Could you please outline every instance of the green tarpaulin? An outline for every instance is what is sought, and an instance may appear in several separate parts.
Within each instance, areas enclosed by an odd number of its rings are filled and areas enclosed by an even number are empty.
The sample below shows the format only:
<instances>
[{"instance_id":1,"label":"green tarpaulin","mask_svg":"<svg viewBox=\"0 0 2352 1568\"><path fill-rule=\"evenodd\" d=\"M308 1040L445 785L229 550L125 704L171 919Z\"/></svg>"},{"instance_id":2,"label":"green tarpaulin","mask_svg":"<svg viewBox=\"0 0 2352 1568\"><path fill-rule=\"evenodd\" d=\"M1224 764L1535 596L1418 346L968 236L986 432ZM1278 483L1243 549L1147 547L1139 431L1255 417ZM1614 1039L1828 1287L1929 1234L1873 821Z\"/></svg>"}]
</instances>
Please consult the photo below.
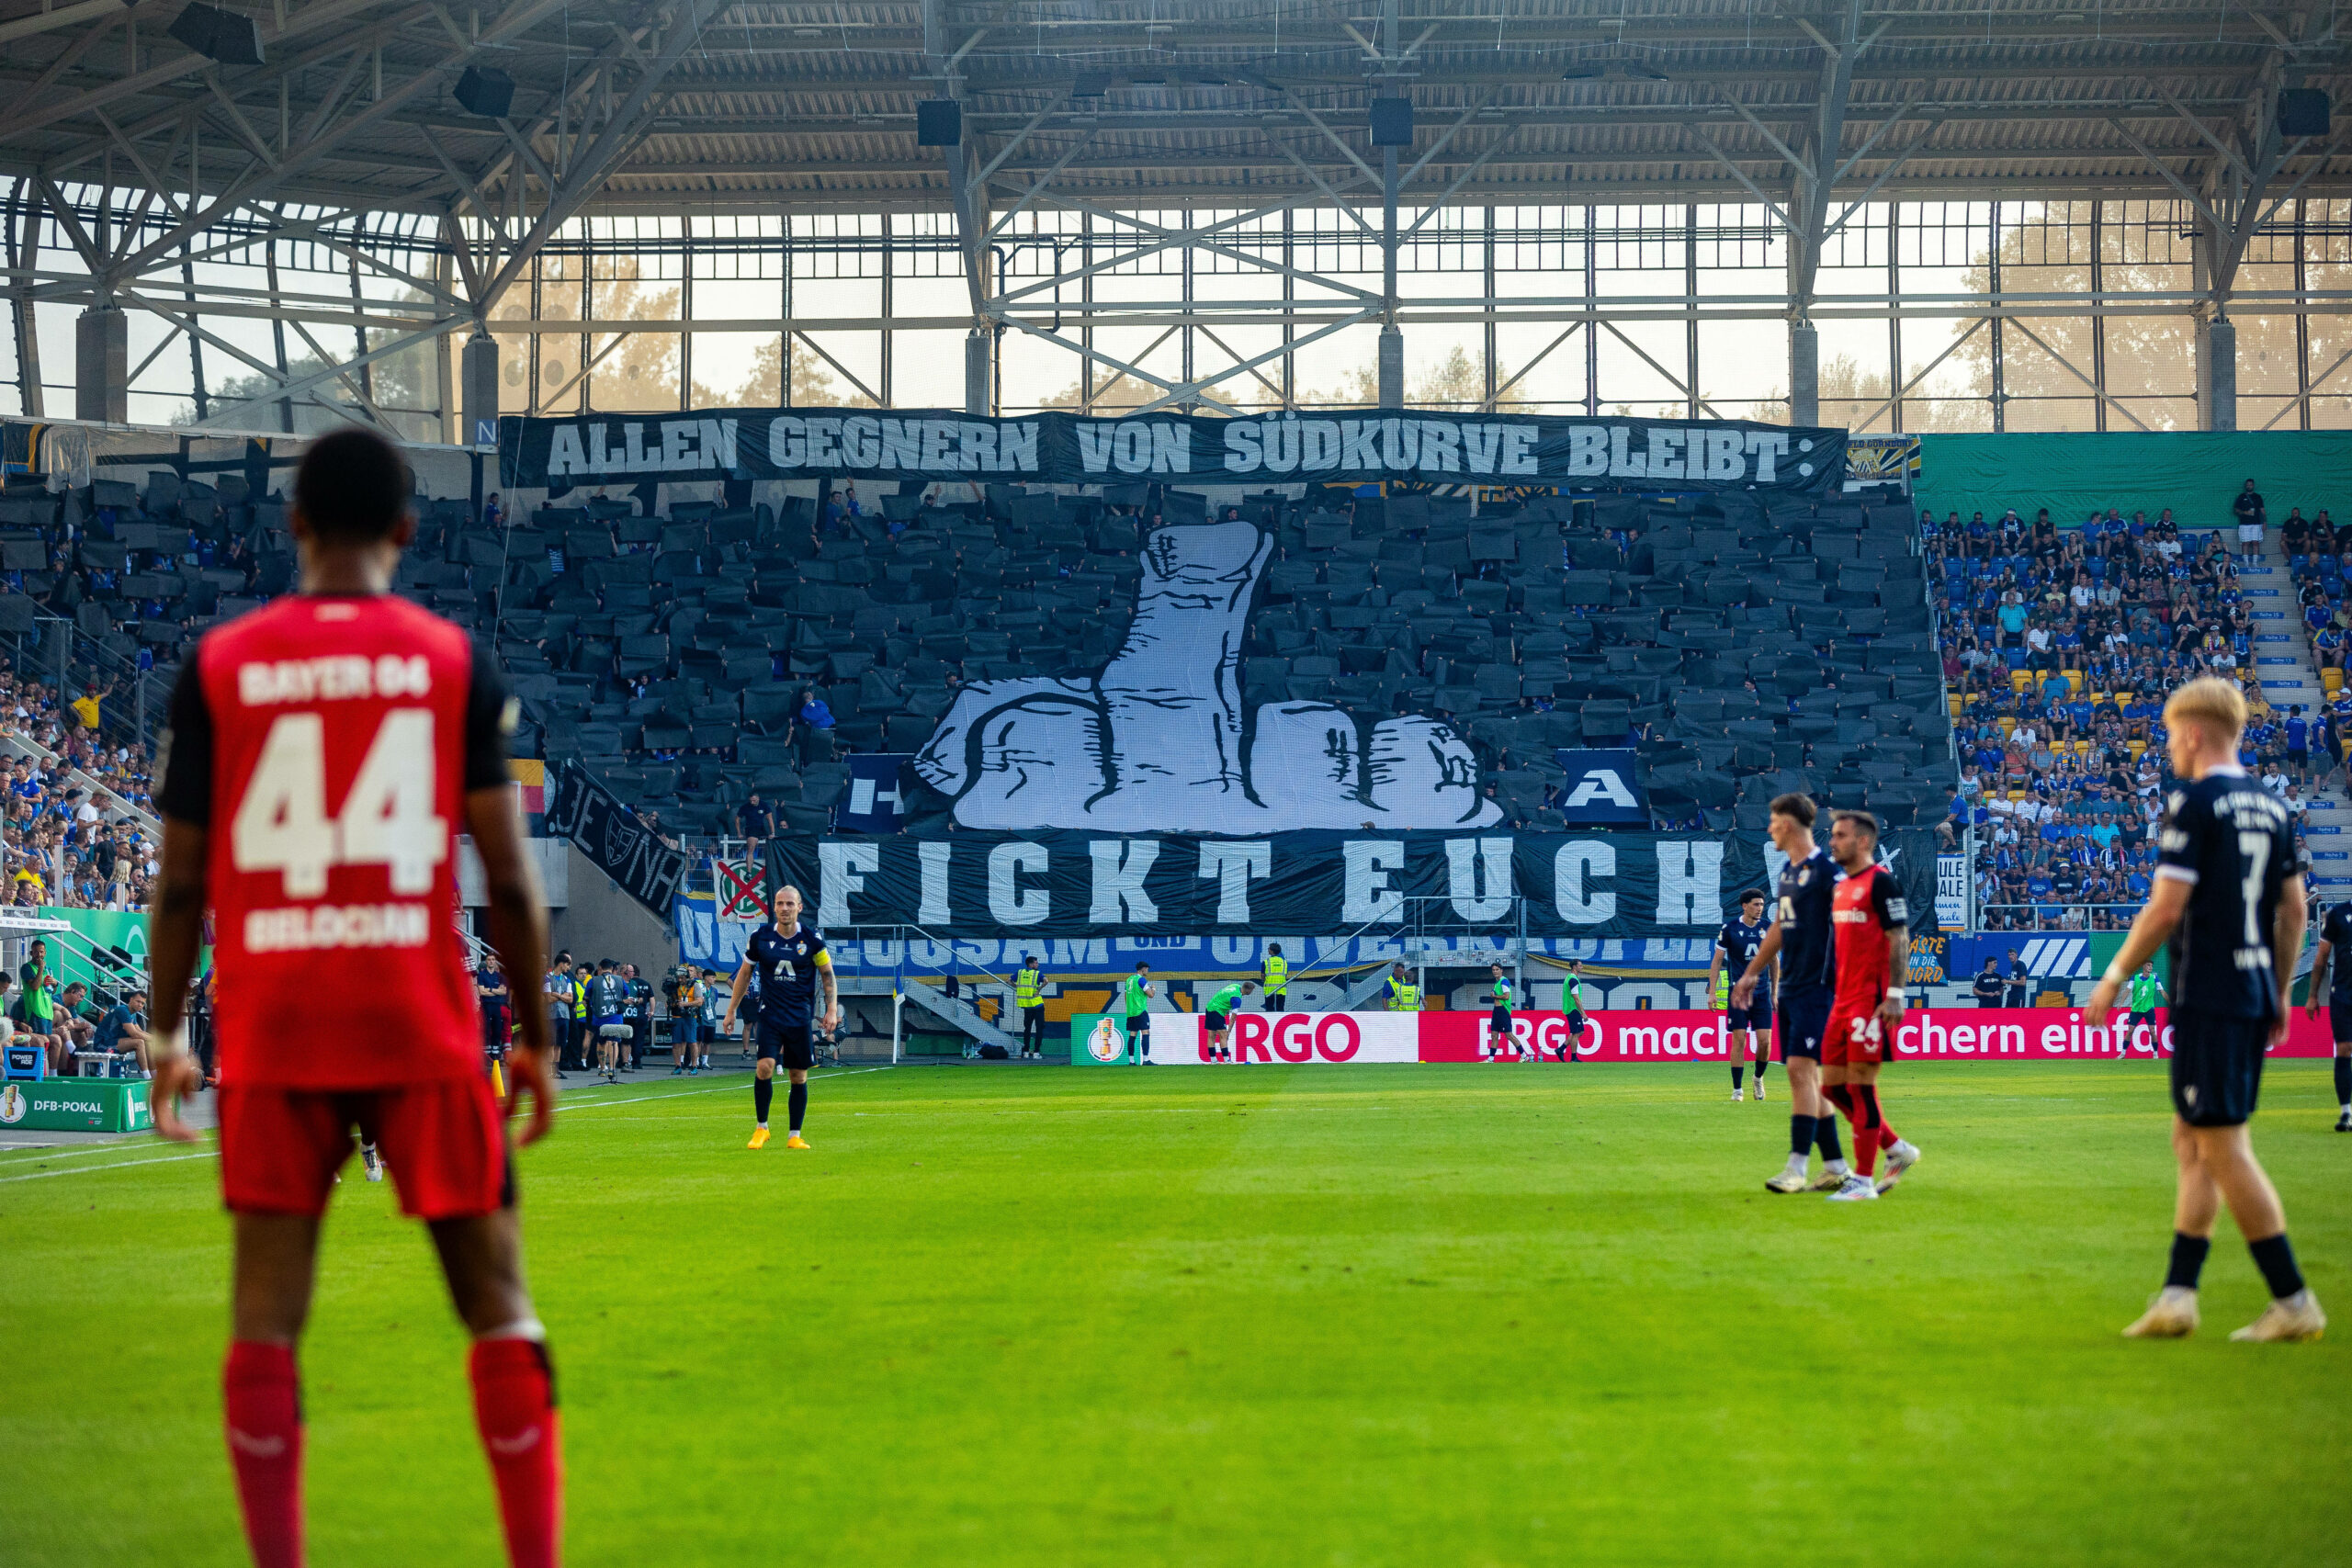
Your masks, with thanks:
<instances>
[{"instance_id":1,"label":"green tarpaulin","mask_svg":"<svg viewBox=\"0 0 2352 1568\"><path fill-rule=\"evenodd\" d=\"M2011 506L2029 521L2044 506L2061 526L2078 525L2091 509L2145 510L2152 519L2168 505L2183 527L2202 529L2234 525L2229 504L2247 477L2254 478L2266 499L2274 528L2298 505L2308 517L2327 507L2339 523L2352 516L2352 432L2076 433L1922 435L1918 502L1940 517L1954 510L1964 519L1978 510L1994 519Z\"/></svg>"}]
</instances>

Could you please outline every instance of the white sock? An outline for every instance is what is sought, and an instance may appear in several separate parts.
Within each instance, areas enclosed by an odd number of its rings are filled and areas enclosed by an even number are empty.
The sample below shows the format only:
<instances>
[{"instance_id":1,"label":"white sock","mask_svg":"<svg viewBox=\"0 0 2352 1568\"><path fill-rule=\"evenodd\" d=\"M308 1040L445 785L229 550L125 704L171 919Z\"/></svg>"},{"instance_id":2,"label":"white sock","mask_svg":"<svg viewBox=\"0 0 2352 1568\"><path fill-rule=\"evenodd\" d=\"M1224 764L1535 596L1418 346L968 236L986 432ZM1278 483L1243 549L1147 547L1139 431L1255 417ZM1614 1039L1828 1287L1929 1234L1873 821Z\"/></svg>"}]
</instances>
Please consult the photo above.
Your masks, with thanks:
<instances>
[{"instance_id":1,"label":"white sock","mask_svg":"<svg viewBox=\"0 0 2352 1568\"><path fill-rule=\"evenodd\" d=\"M477 1342L499 1339L518 1339L544 1343L547 1337L543 1324L535 1317L518 1320L474 1337Z\"/></svg>"}]
</instances>

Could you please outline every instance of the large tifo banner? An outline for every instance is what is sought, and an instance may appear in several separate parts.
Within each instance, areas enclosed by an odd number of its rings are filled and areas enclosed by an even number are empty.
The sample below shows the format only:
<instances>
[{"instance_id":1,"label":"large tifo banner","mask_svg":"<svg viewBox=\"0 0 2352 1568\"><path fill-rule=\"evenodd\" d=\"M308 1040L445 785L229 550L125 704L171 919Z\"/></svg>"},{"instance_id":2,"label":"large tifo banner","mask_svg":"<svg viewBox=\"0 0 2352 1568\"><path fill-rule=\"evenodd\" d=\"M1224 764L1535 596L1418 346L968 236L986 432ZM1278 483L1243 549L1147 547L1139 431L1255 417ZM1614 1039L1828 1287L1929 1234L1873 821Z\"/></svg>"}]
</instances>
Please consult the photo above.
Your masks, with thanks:
<instances>
[{"instance_id":1,"label":"large tifo banner","mask_svg":"<svg viewBox=\"0 0 2352 1568\"><path fill-rule=\"evenodd\" d=\"M842 411L720 410L670 416L500 419L499 477L507 489L599 483L797 478L959 481L980 477L1072 485L1151 480L1180 483L1482 479L1612 490L1627 480L1683 490L1736 489L1825 498L1841 493L1847 438L1843 430L1754 423L1436 413L1285 414L1241 418L1157 414L1102 419L1058 412L987 419L940 410L886 413Z\"/></svg>"},{"instance_id":2,"label":"large tifo banner","mask_svg":"<svg viewBox=\"0 0 2352 1568\"><path fill-rule=\"evenodd\" d=\"M1352 931L1367 927L1517 933L1536 937L1621 937L1714 931L1746 888L1769 886L1782 863L1762 833L1710 835L1419 832L1379 836L1309 830L1247 840L1170 833L1108 837L1069 830L864 839L791 837L768 845L772 883L793 885L816 905L816 924L824 929L906 926L963 938ZM1931 920L1937 875L1933 834L1917 829L1887 831L1880 848L1921 920Z\"/></svg>"},{"instance_id":3,"label":"large tifo banner","mask_svg":"<svg viewBox=\"0 0 2352 1568\"><path fill-rule=\"evenodd\" d=\"M1581 1032L1571 1035L1565 1014L1515 1011L1510 1041L1495 1040L1487 1011L1451 1010L1413 1013L1235 1013L1223 1042L1234 1063L1559 1062L1566 1047L1576 1062L1730 1062L1747 1046L1744 1031L1726 1041L1720 1012L1672 1010L1603 1011L1584 1015ZM2173 1032L2163 1010L2151 1023L2132 1023L2120 1011L2096 1031L2085 1023L2078 1009L1940 1010L1912 1010L1896 1035L1895 1060L2016 1061L2170 1056ZM1198 1013L1153 1013L1150 1017L1150 1059L1157 1065L1209 1065L1212 1059L1204 1019ZM1128 1058L1125 1020L1115 1015L1080 1014L1071 1021L1071 1060L1080 1066L1116 1066ZM2270 1053L2275 1057L2324 1057L2333 1054L2324 1020L2308 1021L2298 1009L2289 1041Z\"/></svg>"}]
</instances>

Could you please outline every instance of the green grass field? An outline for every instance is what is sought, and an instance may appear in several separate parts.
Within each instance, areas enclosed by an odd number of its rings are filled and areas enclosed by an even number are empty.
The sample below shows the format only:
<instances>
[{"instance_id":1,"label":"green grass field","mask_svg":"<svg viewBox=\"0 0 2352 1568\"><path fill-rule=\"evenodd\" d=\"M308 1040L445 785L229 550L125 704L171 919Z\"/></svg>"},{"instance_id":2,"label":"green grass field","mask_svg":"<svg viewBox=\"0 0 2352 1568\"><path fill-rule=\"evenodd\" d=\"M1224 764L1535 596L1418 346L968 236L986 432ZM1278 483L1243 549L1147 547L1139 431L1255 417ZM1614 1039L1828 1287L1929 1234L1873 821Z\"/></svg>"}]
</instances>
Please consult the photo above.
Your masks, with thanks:
<instances>
[{"instance_id":1,"label":"green grass field","mask_svg":"<svg viewBox=\"0 0 2352 1568\"><path fill-rule=\"evenodd\" d=\"M2189 1343L2129 1344L2116 1336L2161 1280L2172 1189L2160 1068L2092 1065L1905 1066L1888 1075L1889 1115L1927 1158L1893 1198L1863 1207L1763 1191L1786 1150L1786 1099L1733 1106L1720 1067L1260 1067L1239 1072L901 1068L819 1077L805 1154L748 1153L744 1077L576 1093L552 1138L522 1157L533 1277L559 1364L570 1472L569 1556L576 1564L1020 1563L2343 1563L2352 1539L2352 1320L2315 1346L2234 1347L2224 1337L2261 1305L2261 1282L2226 1220L2205 1280L2206 1332ZM227 1256L211 1160L144 1140L104 1152L0 1157L0 1562L220 1565L244 1561L217 1421ZM454 1326L421 1234L356 1176L339 1190L305 1362L313 1562L458 1568L502 1562ZM2313 1287L2340 1317L2352 1313L2352 1138L2333 1136L2325 1063L2275 1063L2256 1133Z\"/></svg>"}]
</instances>

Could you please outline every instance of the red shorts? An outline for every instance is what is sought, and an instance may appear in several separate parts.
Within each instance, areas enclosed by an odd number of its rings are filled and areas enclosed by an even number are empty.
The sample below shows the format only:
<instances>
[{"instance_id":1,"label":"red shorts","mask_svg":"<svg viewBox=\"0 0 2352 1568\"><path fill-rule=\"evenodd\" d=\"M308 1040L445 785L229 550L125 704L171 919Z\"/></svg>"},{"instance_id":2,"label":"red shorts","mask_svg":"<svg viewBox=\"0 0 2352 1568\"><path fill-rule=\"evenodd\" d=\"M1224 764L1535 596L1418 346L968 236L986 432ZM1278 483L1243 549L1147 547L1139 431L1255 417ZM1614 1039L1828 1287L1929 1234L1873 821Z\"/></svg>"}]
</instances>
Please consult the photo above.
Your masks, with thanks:
<instances>
[{"instance_id":1,"label":"red shorts","mask_svg":"<svg viewBox=\"0 0 2352 1568\"><path fill-rule=\"evenodd\" d=\"M1840 1004L1833 1008L1823 1041L1822 1059L1824 1066L1882 1063L1891 1058L1890 1042L1883 1038L1883 1028L1876 1014L1876 1003L1866 1007Z\"/></svg>"},{"instance_id":2,"label":"red shorts","mask_svg":"<svg viewBox=\"0 0 2352 1568\"><path fill-rule=\"evenodd\" d=\"M368 1090L315 1090L266 1085L224 1084L220 1090L220 1156L225 1204L233 1213L321 1215L338 1172L353 1153L355 1128L362 1140L374 1143L390 1166L402 1213L427 1221L486 1215L514 1201L503 1113L484 1076L469 1076Z\"/></svg>"}]
</instances>

